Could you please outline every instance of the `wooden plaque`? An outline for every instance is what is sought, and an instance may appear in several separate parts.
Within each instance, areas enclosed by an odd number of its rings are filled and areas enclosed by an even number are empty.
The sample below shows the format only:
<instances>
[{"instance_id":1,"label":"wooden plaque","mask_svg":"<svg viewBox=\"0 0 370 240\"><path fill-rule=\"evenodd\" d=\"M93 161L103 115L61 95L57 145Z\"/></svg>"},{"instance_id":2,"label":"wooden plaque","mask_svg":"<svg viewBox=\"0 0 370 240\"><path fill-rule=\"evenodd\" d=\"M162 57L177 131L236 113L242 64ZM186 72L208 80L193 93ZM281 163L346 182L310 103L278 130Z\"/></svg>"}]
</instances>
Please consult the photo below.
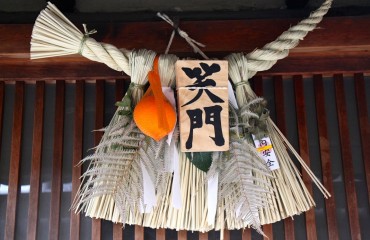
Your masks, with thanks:
<instances>
[{"instance_id":1,"label":"wooden plaque","mask_svg":"<svg viewBox=\"0 0 370 240\"><path fill-rule=\"evenodd\" d=\"M228 107L228 65L227 61L211 60L199 61L201 60L181 60L176 62L176 77L178 93L178 106L180 133L181 151L186 152L195 152L226 151L229 149L229 130Z\"/></svg>"}]
</instances>

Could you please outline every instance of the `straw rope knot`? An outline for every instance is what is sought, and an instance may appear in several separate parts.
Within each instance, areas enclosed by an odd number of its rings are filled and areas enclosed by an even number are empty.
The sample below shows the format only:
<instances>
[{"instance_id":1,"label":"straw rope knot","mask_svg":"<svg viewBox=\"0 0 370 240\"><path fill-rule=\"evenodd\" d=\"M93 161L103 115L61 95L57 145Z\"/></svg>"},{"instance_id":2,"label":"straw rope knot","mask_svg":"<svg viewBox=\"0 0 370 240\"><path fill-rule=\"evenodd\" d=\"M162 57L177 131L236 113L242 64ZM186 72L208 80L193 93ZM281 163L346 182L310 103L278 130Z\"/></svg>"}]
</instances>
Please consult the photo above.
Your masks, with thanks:
<instances>
[{"instance_id":1,"label":"straw rope knot","mask_svg":"<svg viewBox=\"0 0 370 240\"><path fill-rule=\"evenodd\" d=\"M235 89L236 88L240 87L244 85L249 85L249 82L244 80L241 81L234 84Z\"/></svg>"},{"instance_id":2,"label":"straw rope knot","mask_svg":"<svg viewBox=\"0 0 370 240\"><path fill-rule=\"evenodd\" d=\"M179 28L179 23L178 19L175 19L176 21L171 20L167 15L159 12L156 15L168 23L173 27L173 30L171 34L169 42L166 49L165 54L167 54L171 45L176 32L183 38L184 38L187 43L192 47L194 52L199 54L205 59L209 59L205 54L199 47L205 47L205 45L197 41L192 38L184 31Z\"/></svg>"},{"instance_id":3,"label":"straw rope knot","mask_svg":"<svg viewBox=\"0 0 370 240\"><path fill-rule=\"evenodd\" d=\"M145 86L144 84L139 84L132 82L131 82L129 86L131 88L136 88L142 90L143 90Z\"/></svg>"},{"instance_id":4,"label":"straw rope knot","mask_svg":"<svg viewBox=\"0 0 370 240\"><path fill-rule=\"evenodd\" d=\"M82 24L84 29L84 33L82 38L81 41L78 52L78 54L82 55L83 49L85 45L86 40L90 37L90 35L97 33L97 30L95 29L93 29L89 31L87 30L87 26L86 24Z\"/></svg>"}]
</instances>

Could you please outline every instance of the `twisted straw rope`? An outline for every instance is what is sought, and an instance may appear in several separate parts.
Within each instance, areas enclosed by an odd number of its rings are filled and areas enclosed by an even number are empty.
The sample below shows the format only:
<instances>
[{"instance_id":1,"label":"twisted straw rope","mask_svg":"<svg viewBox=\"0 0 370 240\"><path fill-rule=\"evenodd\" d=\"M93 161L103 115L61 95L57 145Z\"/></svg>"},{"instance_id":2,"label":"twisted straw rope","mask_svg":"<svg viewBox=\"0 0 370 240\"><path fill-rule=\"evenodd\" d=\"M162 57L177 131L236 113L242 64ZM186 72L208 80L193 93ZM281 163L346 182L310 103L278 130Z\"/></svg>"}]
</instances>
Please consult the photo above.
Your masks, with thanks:
<instances>
[{"instance_id":1,"label":"twisted straw rope","mask_svg":"<svg viewBox=\"0 0 370 240\"><path fill-rule=\"evenodd\" d=\"M88 37L85 42L85 46L81 54L82 55L87 58L94 61L100 62L105 64L111 68L117 71L124 71L127 75L131 76L131 70L128 57L126 54L130 53L130 51L124 51L124 52L116 47L110 44L103 43L97 42L95 39Z\"/></svg>"},{"instance_id":2,"label":"twisted straw rope","mask_svg":"<svg viewBox=\"0 0 370 240\"><path fill-rule=\"evenodd\" d=\"M260 49L257 49L246 55L248 72L248 80L258 72L268 70L279 60L288 56L290 50L297 46L299 43L308 33L316 28L317 24L321 22L324 16L330 8L333 0L326 0L318 9L312 12L308 18L301 21L296 25L284 32L275 40L267 44ZM112 45L96 42L94 39L88 38L85 43L92 51L88 56L89 59L105 63L112 68L116 70L121 69L127 73L124 68L120 67L121 66L128 65L127 58L123 58L121 51ZM86 57L86 51L82 54Z\"/></svg>"},{"instance_id":3,"label":"twisted straw rope","mask_svg":"<svg viewBox=\"0 0 370 240\"><path fill-rule=\"evenodd\" d=\"M78 53L91 60L103 63L115 70L122 71L131 77L130 58L129 60L130 51L125 49L119 49L111 44L101 43L90 37L88 32L84 34L67 19L53 4L49 2L47 8L43 10L36 21L35 27L32 35L31 46L31 59L40 58ZM277 61L288 56L289 50L297 46L299 42L311 31L315 29L317 25L330 8L333 0L326 0L318 9L311 13L309 17L301 21L296 25L284 32L274 41L267 44L260 49L257 49L246 55L247 66L248 70L248 79L252 77L258 72L270 69ZM44 29L50 25L63 26L64 33L68 32L70 38L74 38L72 46L65 47L66 42L58 46L46 47L50 42L50 32L45 33ZM51 38L53 40L61 39L59 33Z\"/></svg>"},{"instance_id":4,"label":"twisted straw rope","mask_svg":"<svg viewBox=\"0 0 370 240\"><path fill-rule=\"evenodd\" d=\"M311 13L309 17L301 21L295 26L291 27L286 31L281 34L276 40L267 44L263 47L261 49L257 49L250 53L246 55L247 61L248 75L248 79L254 76L258 71L264 71L269 69L279 60L284 58L288 56L290 48L291 50L298 45L300 40L302 40L308 33L316 28L317 24L321 22L324 16L328 11L332 4L333 0L326 0L318 9Z\"/></svg>"}]
</instances>

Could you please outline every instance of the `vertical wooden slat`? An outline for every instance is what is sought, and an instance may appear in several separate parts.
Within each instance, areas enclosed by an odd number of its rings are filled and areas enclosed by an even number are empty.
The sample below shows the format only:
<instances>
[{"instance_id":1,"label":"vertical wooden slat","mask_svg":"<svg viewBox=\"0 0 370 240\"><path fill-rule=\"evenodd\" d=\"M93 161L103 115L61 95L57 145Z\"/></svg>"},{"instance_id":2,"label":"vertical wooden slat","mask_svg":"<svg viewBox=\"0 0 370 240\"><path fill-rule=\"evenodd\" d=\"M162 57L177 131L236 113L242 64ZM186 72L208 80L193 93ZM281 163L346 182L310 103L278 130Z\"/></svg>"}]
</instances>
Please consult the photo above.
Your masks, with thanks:
<instances>
[{"instance_id":1,"label":"vertical wooden slat","mask_svg":"<svg viewBox=\"0 0 370 240\"><path fill-rule=\"evenodd\" d=\"M264 237L265 240L270 239L268 240L273 240L273 229L272 224L265 224L267 225L263 225L263 231L266 236L267 237Z\"/></svg>"},{"instance_id":2,"label":"vertical wooden slat","mask_svg":"<svg viewBox=\"0 0 370 240\"><path fill-rule=\"evenodd\" d=\"M115 100L117 101L121 101L125 93L124 91L126 90L124 90L125 84L125 80L123 79L119 79L115 80Z\"/></svg>"},{"instance_id":3,"label":"vertical wooden slat","mask_svg":"<svg viewBox=\"0 0 370 240\"><path fill-rule=\"evenodd\" d=\"M355 74L355 80L354 78L355 83L356 97L358 114L360 134L361 138L362 150L362 156L364 164L366 180L367 184L368 192L368 199L370 204L370 148L368 147L370 142L370 130L369 121L366 102L366 97L364 77L360 72L359 74Z\"/></svg>"},{"instance_id":4,"label":"vertical wooden slat","mask_svg":"<svg viewBox=\"0 0 370 240\"><path fill-rule=\"evenodd\" d=\"M316 106L317 123L318 129L320 149L321 164L322 166L323 183L326 189L331 193L331 197L325 201L327 223L328 229L328 236L330 240L334 240L339 239L337 224L336 214L336 210L334 192L332 175L331 168L331 163L329 143L327 124L327 120L325 108L324 90L322 76L320 75L314 75L313 79L314 79L315 96Z\"/></svg>"},{"instance_id":5,"label":"vertical wooden slat","mask_svg":"<svg viewBox=\"0 0 370 240\"><path fill-rule=\"evenodd\" d=\"M51 203L49 227L49 239L53 240L58 239L59 235L60 210L61 198L62 174L63 143L64 121L64 96L65 86L64 81L57 81L56 84L55 116L54 137L53 161L52 170L51 196Z\"/></svg>"},{"instance_id":6,"label":"vertical wooden slat","mask_svg":"<svg viewBox=\"0 0 370 240\"><path fill-rule=\"evenodd\" d=\"M40 184L41 168L42 148L43 132L43 123L44 119L43 115L44 109L44 95L45 83L42 81L38 81L36 84L36 91L35 104L34 115L33 132L32 155L30 182L29 208L28 211L28 219L27 240L35 240L37 237L37 230L39 199Z\"/></svg>"},{"instance_id":7,"label":"vertical wooden slat","mask_svg":"<svg viewBox=\"0 0 370 240\"><path fill-rule=\"evenodd\" d=\"M263 97L264 93L263 92L263 82L262 77L259 76L254 78L254 90L257 96L259 96ZM266 236L264 239L268 239L273 240L273 231L272 224L266 224L264 225L263 226L263 231Z\"/></svg>"},{"instance_id":8,"label":"vertical wooden slat","mask_svg":"<svg viewBox=\"0 0 370 240\"><path fill-rule=\"evenodd\" d=\"M251 240L251 230L250 228L246 228L242 230L242 240Z\"/></svg>"},{"instance_id":9,"label":"vertical wooden slat","mask_svg":"<svg viewBox=\"0 0 370 240\"><path fill-rule=\"evenodd\" d=\"M275 99L276 119L277 125L283 134L286 135L286 126L285 113L284 100L283 81L282 76L274 76ZM284 218L284 223L285 239L290 240L294 240L295 238L294 230L295 232L293 220L290 218L286 218L285 220Z\"/></svg>"},{"instance_id":10,"label":"vertical wooden slat","mask_svg":"<svg viewBox=\"0 0 370 240\"><path fill-rule=\"evenodd\" d=\"M224 240L230 240L230 231L228 229L224 229Z\"/></svg>"},{"instance_id":11,"label":"vertical wooden slat","mask_svg":"<svg viewBox=\"0 0 370 240\"><path fill-rule=\"evenodd\" d=\"M253 78L254 80L253 79L254 87L254 92L255 92L257 96L259 96L263 97L263 81L261 76L257 76Z\"/></svg>"},{"instance_id":12,"label":"vertical wooden slat","mask_svg":"<svg viewBox=\"0 0 370 240\"><path fill-rule=\"evenodd\" d=\"M23 111L24 87L24 82L16 82L15 91L15 98L13 118L12 134L11 145L10 164L9 173L8 190L7 203L6 214L5 231L5 235L4 239L14 239L15 237L16 209L18 195L19 185L20 157L21 159L21 137L22 133Z\"/></svg>"},{"instance_id":13,"label":"vertical wooden slat","mask_svg":"<svg viewBox=\"0 0 370 240\"><path fill-rule=\"evenodd\" d=\"M76 90L75 93L75 114L74 118L73 149L72 172L72 187L71 198L72 203L76 195L81 182L80 178L81 176L81 166L77 164L79 163L82 157L83 145L83 132L84 110L84 81L77 81L75 85ZM70 219L70 240L78 240L80 233L80 214L75 213L72 209Z\"/></svg>"},{"instance_id":14,"label":"vertical wooden slat","mask_svg":"<svg viewBox=\"0 0 370 240\"><path fill-rule=\"evenodd\" d=\"M156 229L156 240L163 239L165 239L165 229L161 228L162 229Z\"/></svg>"},{"instance_id":15,"label":"vertical wooden slat","mask_svg":"<svg viewBox=\"0 0 370 240\"><path fill-rule=\"evenodd\" d=\"M97 80L96 83L96 93L95 114L95 129L99 129L103 128L104 124L104 80ZM99 219L93 218L92 221L92 239L95 240L100 240L101 238L101 220ZM99 144L101 138L103 134L103 132L99 131L95 131L94 139L95 145Z\"/></svg>"},{"instance_id":16,"label":"vertical wooden slat","mask_svg":"<svg viewBox=\"0 0 370 240\"><path fill-rule=\"evenodd\" d=\"M4 102L4 83L2 80L0 83L0 155L1 153L2 139L3 119ZM0 172L2 167L0 163Z\"/></svg>"},{"instance_id":17,"label":"vertical wooden slat","mask_svg":"<svg viewBox=\"0 0 370 240\"><path fill-rule=\"evenodd\" d=\"M305 102L303 81L303 77L301 75L293 76L295 91L296 113L298 128L299 152L302 158L308 167L310 167L309 150L308 139L307 126ZM317 239L316 222L314 209L313 208L305 212L306 228L306 234L308 240L313 240ZM310 177L306 171L302 171L302 178L304 182L307 189L311 196L313 196L312 182Z\"/></svg>"},{"instance_id":18,"label":"vertical wooden slat","mask_svg":"<svg viewBox=\"0 0 370 240\"><path fill-rule=\"evenodd\" d=\"M117 79L115 82L115 99L116 101L120 101L122 98L124 94L124 80L122 79ZM113 240L122 240L123 238L123 231L122 224L117 223L113 223Z\"/></svg>"},{"instance_id":19,"label":"vertical wooden slat","mask_svg":"<svg viewBox=\"0 0 370 240\"><path fill-rule=\"evenodd\" d=\"M276 123L279 128L283 134L286 134L286 119L285 114L284 97L284 93L283 80L282 76L274 76L273 79L274 83L275 95L275 99L276 119Z\"/></svg>"},{"instance_id":20,"label":"vertical wooden slat","mask_svg":"<svg viewBox=\"0 0 370 240\"><path fill-rule=\"evenodd\" d=\"M207 232L201 233L200 231L199 236L199 240L208 240L208 233Z\"/></svg>"},{"instance_id":21,"label":"vertical wooden slat","mask_svg":"<svg viewBox=\"0 0 370 240\"><path fill-rule=\"evenodd\" d=\"M0 83L0 153L1 155L2 138L3 121L3 117L4 103L4 83L2 80ZM0 163L0 171L3 166L2 167Z\"/></svg>"},{"instance_id":22,"label":"vertical wooden slat","mask_svg":"<svg viewBox=\"0 0 370 240\"><path fill-rule=\"evenodd\" d=\"M178 235L177 240L187 240L187 231L185 230L180 230L179 232L178 230Z\"/></svg>"},{"instance_id":23,"label":"vertical wooden slat","mask_svg":"<svg viewBox=\"0 0 370 240\"><path fill-rule=\"evenodd\" d=\"M135 228L134 232L135 230L134 237L135 235L135 240L143 240L144 238L144 227L137 225L135 225Z\"/></svg>"},{"instance_id":24,"label":"vertical wooden slat","mask_svg":"<svg viewBox=\"0 0 370 240\"><path fill-rule=\"evenodd\" d=\"M0 83L0 147L2 143L2 134L3 118L4 102L4 83L2 80Z\"/></svg>"},{"instance_id":25,"label":"vertical wooden slat","mask_svg":"<svg viewBox=\"0 0 370 240\"><path fill-rule=\"evenodd\" d=\"M355 240L357 239L361 239L358 210L357 201L357 197L355 188L354 177L354 171L352 161L351 149L347 115L346 106L344 87L343 79L343 75L339 74L334 75L335 84L337 115L338 115L339 131L341 146L342 161L344 172L344 183L345 187L347 204L351 235L351 238Z\"/></svg>"},{"instance_id":26,"label":"vertical wooden slat","mask_svg":"<svg viewBox=\"0 0 370 240\"><path fill-rule=\"evenodd\" d=\"M123 238L123 227L122 227L123 225L119 223L113 223L113 240L122 240Z\"/></svg>"}]
</instances>

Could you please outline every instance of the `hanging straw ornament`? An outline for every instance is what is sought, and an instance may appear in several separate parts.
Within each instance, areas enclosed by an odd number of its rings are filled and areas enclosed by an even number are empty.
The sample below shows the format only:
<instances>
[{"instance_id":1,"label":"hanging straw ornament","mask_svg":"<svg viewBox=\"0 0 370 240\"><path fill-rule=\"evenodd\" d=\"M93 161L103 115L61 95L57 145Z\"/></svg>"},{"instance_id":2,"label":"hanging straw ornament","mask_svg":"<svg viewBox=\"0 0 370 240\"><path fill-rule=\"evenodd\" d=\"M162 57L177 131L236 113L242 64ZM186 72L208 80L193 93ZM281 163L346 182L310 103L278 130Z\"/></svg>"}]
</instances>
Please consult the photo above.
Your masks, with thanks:
<instances>
[{"instance_id":1,"label":"hanging straw ornament","mask_svg":"<svg viewBox=\"0 0 370 240\"><path fill-rule=\"evenodd\" d=\"M313 198L309 193L302 179L287 150L293 154L325 197L326 199L330 194L316 177L291 145L269 117L266 122L267 130L267 134L271 139L281 169L272 171L274 177L270 180L276 190L273 202L261 211L262 224L266 224L275 222L287 217L295 215L308 210L315 205ZM242 53L234 53L226 57L229 63L229 75L235 87L235 91L238 105L242 107L251 102L259 99L250 87L248 80L255 75L257 71L269 69L275 64L277 60L286 57L290 49L295 47L299 42L308 32L313 30L330 8L332 1L328 0L318 9L307 18L280 35L276 40L266 45L261 49L256 49L251 53L246 55ZM243 107L241 112L243 115Z\"/></svg>"},{"instance_id":2,"label":"hanging straw ornament","mask_svg":"<svg viewBox=\"0 0 370 240\"><path fill-rule=\"evenodd\" d=\"M235 212L235 205L225 197L218 204L214 224L208 224L208 190L206 174L190 163L184 154L179 153L178 168L170 165L177 165L171 160L174 152L172 146L177 144L176 127L172 137L171 145L167 146L169 138L157 142L145 136L136 126L132 118L132 107L136 105L143 95L143 86L147 81L146 75L152 69L155 53L146 50L132 51L119 49L112 45L95 41L89 36L95 32L85 28L84 34L68 20L53 4L48 3L48 7L39 14L32 33L31 48L31 59L77 54L81 55L91 60L101 62L118 71L122 71L132 77L130 87L122 101L118 103L118 109L109 125L104 129L105 133L100 143L95 149L95 153L81 161L90 163L88 170L84 174L82 184L76 197L73 206L77 212L84 211L88 216L106 219L118 222L148 226L155 228L168 228L180 230L204 231L224 229L226 221L228 229L241 229L253 223L244 219L236 220L241 215ZM258 72L269 69L279 60L287 56L290 49L294 48L321 20L331 6L332 0L326 0L319 9L311 13L310 17L293 26L274 41L257 50L243 56L242 61L237 59L229 66L244 66L243 74L236 71L232 78L236 88L236 93L240 106L249 101L254 101L256 97L249 85L244 83ZM292 203L282 203L282 198L267 198L269 208L259 207L260 224L273 222L285 217L293 215L302 209L308 209L313 205L313 201L307 192L306 203L298 202L299 208ZM306 169L326 197L329 195L272 121L267 119L267 131L277 149L289 149ZM159 73L163 86L173 86L174 64L177 58L170 55L161 55L159 61ZM156 191L156 203L145 204L145 190L143 186L144 177L150 179ZM289 172L299 176L298 171L293 166L286 150L278 154L278 158L282 160ZM218 169L220 189L225 189L221 185L232 183L231 179L227 180L227 173L222 181L222 169L228 169L224 166ZM260 177L256 173L257 183L266 178L275 190L283 186L273 185L279 183L267 175ZM171 173L177 171L181 189L173 189L175 178ZM169 84L164 83L163 72L170 72ZM179 207L174 207L175 195L181 195ZM300 179L288 177L288 181L298 181L297 186L303 186ZM282 205L295 207L281 212ZM146 213L146 206L151 207L150 211ZM246 175L257 170L252 168ZM306 193L303 187L299 192ZM269 192L268 184L264 189ZM235 149L240 149L239 145L235 145ZM290 202L296 199L287 198ZM274 207L280 211L273 211ZM147 174L142 173L147 169ZM169 63L166 65L160 61Z\"/></svg>"},{"instance_id":3,"label":"hanging straw ornament","mask_svg":"<svg viewBox=\"0 0 370 240\"><path fill-rule=\"evenodd\" d=\"M140 164L137 155L138 150L141 146L145 136L137 127L131 116L132 106L120 106L117 110L110 123L104 130L104 134L99 144L94 148L95 153L83 159L81 163L88 161L90 162L88 169L83 175L83 184L80 188L74 202L73 207L77 212L84 211L88 216L107 219L113 219L117 213L116 208L119 212L119 214L124 220L128 211L132 211L142 202L142 186ZM146 77L151 68L155 56L154 52L146 50L133 51L130 55L132 83L123 100L132 100L136 103L141 98L143 89L139 86L147 82ZM126 201L130 202L129 207L125 205Z\"/></svg>"},{"instance_id":4,"label":"hanging straw ornament","mask_svg":"<svg viewBox=\"0 0 370 240\"><path fill-rule=\"evenodd\" d=\"M248 226L252 227L259 233L264 235L261 228L261 222L259 214L259 210L269 206L271 199L273 189L269 180L273 177L264 161L257 152L255 148L245 139L240 131L241 127L239 121L236 111L230 103L229 109L230 115L230 150L226 152L217 152L213 153L213 162L207 174L207 180L215 176L219 179L218 205L221 212L225 211L226 219L220 219L227 222L228 229L238 229Z\"/></svg>"},{"instance_id":5,"label":"hanging straw ornament","mask_svg":"<svg viewBox=\"0 0 370 240\"><path fill-rule=\"evenodd\" d=\"M269 182L275 190L271 203L260 211L261 223L264 224L275 222L287 217L295 215L307 210L315 205L312 198L309 194L292 160L289 156L285 148L274 134L267 129L266 135L272 139L272 145L277 157L280 168L272 171L273 178L266 179L263 175L262 178ZM241 108L237 116L243 121L242 113L243 115L249 109L244 107L247 106L252 102L259 99L255 96L251 96L243 89L250 88L249 83L243 80L243 75L246 71L245 64L242 60L246 59L242 54L232 54L227 57L229 64L229 73L230 79L236 84L236 93L238 104ZM249 141L250 146L254 147L254 143ZM256 115L254 119L259 119L260 115ZM251 134L248 130L247 135Z\"/></svg>"}]
</instances>

